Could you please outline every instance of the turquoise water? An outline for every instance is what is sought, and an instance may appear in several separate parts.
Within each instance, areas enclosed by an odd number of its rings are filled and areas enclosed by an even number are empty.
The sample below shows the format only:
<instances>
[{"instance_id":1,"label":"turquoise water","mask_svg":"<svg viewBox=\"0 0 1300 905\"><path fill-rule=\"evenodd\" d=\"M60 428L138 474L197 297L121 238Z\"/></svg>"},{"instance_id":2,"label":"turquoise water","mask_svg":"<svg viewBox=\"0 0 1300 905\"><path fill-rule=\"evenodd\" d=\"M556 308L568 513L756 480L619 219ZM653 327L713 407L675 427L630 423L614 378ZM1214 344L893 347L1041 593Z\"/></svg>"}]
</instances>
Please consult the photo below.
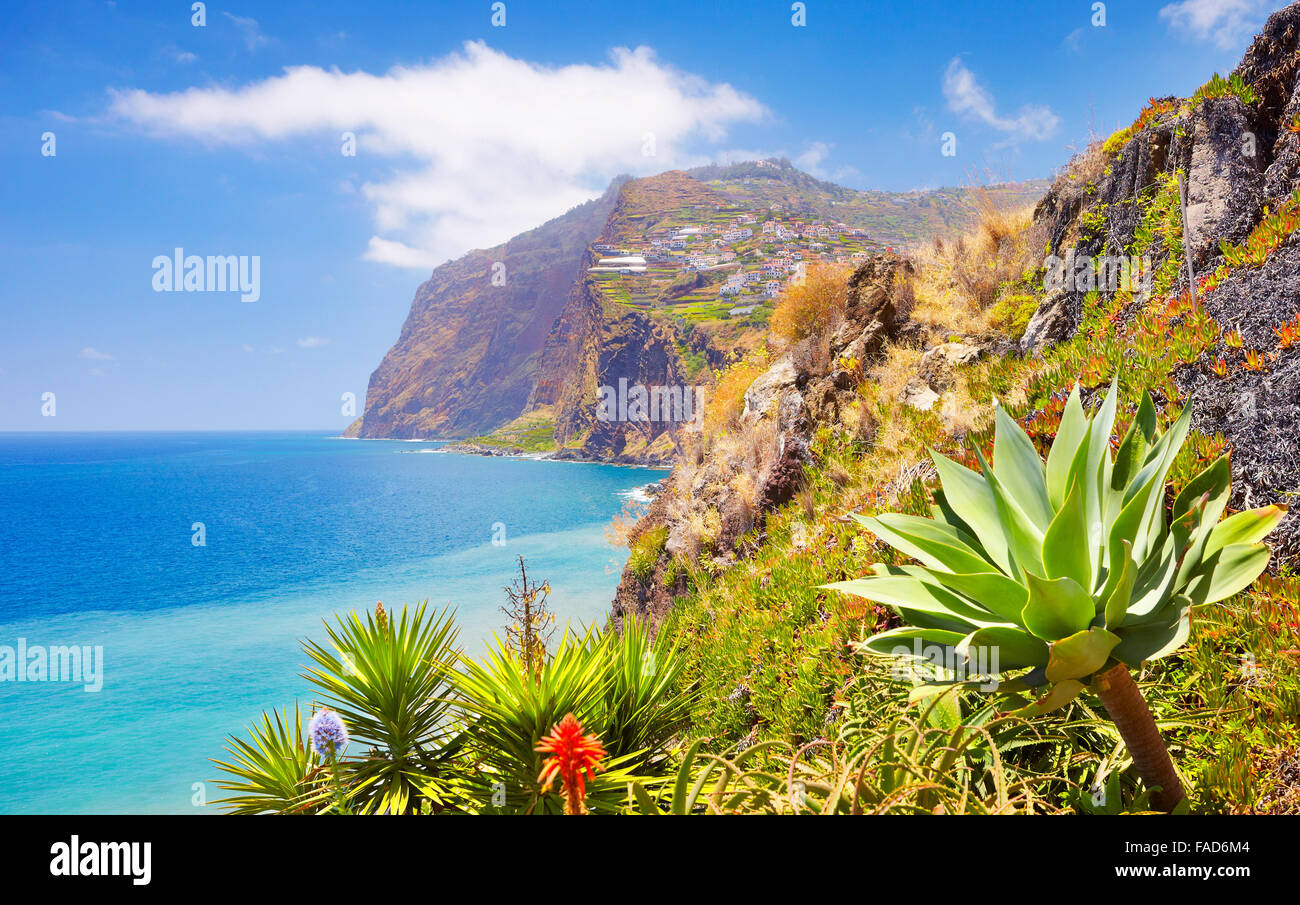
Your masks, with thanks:
<instances>
[{"instance_id":1,"label":"turquoise water","mask_svg":"<svg viewBox=\"0 0 1300 905\"><path fill-rule=\"evenodd\" d=\"M102 690L87 693L80 682L0 680L0 812L112 813L216 811L193 802L221 797L208 758L221 755L224 736L239 732L264 709L311 701L299 639L325 637L320 621L336 611L423 600L458 607L466 651L475 653L504 620L498 609L522 553L533 577L549 579L558 620L602 622L627 553L607 545L604 528L636 489L663 476L656 470L441 454L431 443L340 440L312 434L209 434L0 435L0 648L69 646L102 648ZM193 544L200 521L206 545Z\"/></svg>"}]
</instances>

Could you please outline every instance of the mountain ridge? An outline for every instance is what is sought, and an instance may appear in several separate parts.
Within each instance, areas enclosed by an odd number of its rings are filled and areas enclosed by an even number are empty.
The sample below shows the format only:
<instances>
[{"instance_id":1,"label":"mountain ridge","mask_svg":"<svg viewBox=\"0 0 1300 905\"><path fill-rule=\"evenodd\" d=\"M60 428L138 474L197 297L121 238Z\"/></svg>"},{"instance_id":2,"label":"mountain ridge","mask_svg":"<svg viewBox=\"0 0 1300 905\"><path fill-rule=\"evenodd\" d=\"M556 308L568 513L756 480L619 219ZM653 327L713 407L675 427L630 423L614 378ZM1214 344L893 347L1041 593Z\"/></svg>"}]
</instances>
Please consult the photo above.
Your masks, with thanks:
<instances>
[{"instance_id":1,"label":"mountain ridge","mask_svg":"<svg viewBox=\"0 0 1300 905\"><path fill-rule=\"evenodd\" d=\"M510 432L525 422L535 442L529 450L564 457L647 464L667 462L679 449L680 424L605 424L593 417L596 392L622 378L648 386L708 384L712 371L753 344L782 281L796 278L809 263L860 257L882 246L861 223L875 218L891 237L905 234L888 225L910 204L922 233L933 218L975 217L975 209L953 201L963 190L910 193L867 193L815 179L781 158L669 171L641 178L617 177L601 196L490 249L477 249L437 267L417 290L401 332L369 379L364 409L345 437L470 440L473 451L520 451ZM1038 193L1039 182L991 188L1027 201ZM763 218L781 218L773 236L756 234ZM652 260L623 262L614 253L626 250ZM548 422L553 426L550 443L539 441Z\"/></svg>"}]
</instances>

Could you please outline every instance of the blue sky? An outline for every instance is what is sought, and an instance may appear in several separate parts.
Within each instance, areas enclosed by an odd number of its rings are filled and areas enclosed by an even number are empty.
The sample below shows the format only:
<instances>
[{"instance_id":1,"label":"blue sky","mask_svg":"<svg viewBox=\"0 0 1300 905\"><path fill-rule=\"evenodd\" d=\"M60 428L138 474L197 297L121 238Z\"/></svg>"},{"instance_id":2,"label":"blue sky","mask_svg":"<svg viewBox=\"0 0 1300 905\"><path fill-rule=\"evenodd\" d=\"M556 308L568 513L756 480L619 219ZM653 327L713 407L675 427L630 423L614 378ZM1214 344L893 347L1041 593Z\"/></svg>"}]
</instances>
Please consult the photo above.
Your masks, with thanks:
<instances>
[{"instance_id":1,"label":"blue sky","mask_svg":"<svg viewBox=\"0 0 1300 905\"><path fill-rule=\"evenodd\" d=\"M816 175L855 187L900 190L1049 175L1094 135L1130 123L1150 95L1189 94L1214 71L1230 71L1275 1L1107 2L1102 27L1092 2L844 3L807 0L801 27L789 2L606 4L505 0L505 27L492 26L492 2L207 4L198 28L189 3L122 2L8 3L0 27L0 324L0 430L343 429L342 393L363 397L369 373L396 338L415 290L433 265L472 247L495 244L599 192L619 171L643 174L715 160L783 154ZM179 247L188 254L259 256L262 295L251 304L228 292L153 292L153 260ZM957 134L957 157L940 154L940 135ZM55 393L56 416L41 416L43 393ZM356 156L344 155L345 131L356 135Z\"/></svg>"}]
</instances>

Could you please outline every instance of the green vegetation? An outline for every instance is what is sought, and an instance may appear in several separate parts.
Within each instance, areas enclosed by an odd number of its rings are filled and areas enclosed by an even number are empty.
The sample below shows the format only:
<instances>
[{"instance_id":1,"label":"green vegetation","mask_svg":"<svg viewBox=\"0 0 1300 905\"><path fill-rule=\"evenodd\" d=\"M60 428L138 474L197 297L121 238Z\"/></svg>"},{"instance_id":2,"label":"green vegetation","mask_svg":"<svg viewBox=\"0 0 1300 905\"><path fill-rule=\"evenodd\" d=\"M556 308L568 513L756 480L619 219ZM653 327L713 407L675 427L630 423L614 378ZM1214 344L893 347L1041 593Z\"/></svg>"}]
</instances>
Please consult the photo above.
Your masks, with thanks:
<instances>
[{"instance_id":1,"label":"green vegetation","mask_svg":"<svg viewBox=\"0 0 1300 905\"><path fill-rule=\"evenodd\" d=\"M1198 89L1191 99L1191 108L1196 108L1206 101L1231 96L1235 97L1244 104L1249 105L1254 104L1257 98L1252 88L1244 82L1240 75L1234 73L1228 79L1224 79L1216 72L1209 81Z\"/></svg>"},{"instance_id":2,"label":"green vegetation","mask_svg":"<svg viewBox=\"0 0 1300 905\"><path fill-rule=\"evenodd\" d=\"M950 680L978 686L1006 670L1029 670L995 689L1011 699L1000 707L1017 716L1037 716L1065 707L1089 685L1096 686L1150 788L1160 786L1160 806L1170 810L1182 800L1182 791L1157 730L1127 671L1179 650L1190 633L1192 607L1216 603L1248 587L1266 567L1270 551L1260 542L1287 512L1277 505L1238 514L1217 525L1228 500L1230 462L1225 454L1191 480L1175 499L1169 524L1164 509L1165 478L1188 432L1189 409L1162 435L1150 396L1145 396L1112 461L1109 442L1117 404L1116 382L1094 418L1086 418L1076 387L1069 398L1045 467L1028 435L998 405L993 467L976 448L982 476L937 453L933 459L944 488L935 491L934 519L894 513L859 519L874 535L924 566L877 566L874 576L827 586L896 608L909 625L878 633L860 647L877 655L922 658L921 644L941 654L947 673L981 672L979 678ZM1031 702L1020 695L1031 688L1043 696Z\"/></svg>"},{"instance_id":3,"label":"green vegetation","mask_svg":"<svg viewBox=\"0 0 1300 905\"><path fill-rule=\"evenodd\" d=\"M1182 220L1178 176L1163 172L1156 175L1156 187L1143 212L1134 234L1135 238L1130 250L1135 256L1164 252L1162 262L1155 272L1153 281L1154 293L1164 296L1176 286L1184 253Z\"/></svg>"},{"instance_id":4,"label":"green vegetation","mask_svg":"<svg viewBox=\"0 0 1300 905\"><path fill-rule=\"evenodd\" d=\"M525 414L490 434L468 439L462 442L468 445L514 453L541 453L553 451L557 446L554 435L554 422L552 414L548 411L538 411Z\"/></svg>"},{"instance_id":5,"label":"green vegetation","mask_svg":"<svg viewBox=\"0 0 1300 905\"><path fill-rule=\"evenodd\" d=\"M656 526L645 531L631 544L628 567L633 575L643 584L649 581L653 573L654 568L662 555L668 536L667 526Z\"/></svg>"},{"instance_id":6,"label":"green vegetation","mask_svg":"<svg viewBox=\"0 0 1300 905\"><path fill-rule=\"evenodd\" d=\"M215 762L229 778L218 784L232 794L218 803L233 813L560 813L566 796L543 780L542 740L570 713L602 746L601 769L585 790L585 807L595 813L624 810L630 781L651 789L663 782L668 744L682 732L692 695L678 686L682 662L676 645L665 634L652 639L648 626L628 619L620 634L568 631L538 670L530 671L520 652L496 638L480 661L458 650L453 612L430 613L422 604L389 617L381 607L373 614L350 613L328 628L329 646L306 641L304 648L315 665L306 676L320 690L323 707L339 716L350 734L350 749L322 751L322 742L303 735L297 706L291 720L275 711L250 727L250 738L229 740L230 760Z\"/></svg>"}]
</instances>

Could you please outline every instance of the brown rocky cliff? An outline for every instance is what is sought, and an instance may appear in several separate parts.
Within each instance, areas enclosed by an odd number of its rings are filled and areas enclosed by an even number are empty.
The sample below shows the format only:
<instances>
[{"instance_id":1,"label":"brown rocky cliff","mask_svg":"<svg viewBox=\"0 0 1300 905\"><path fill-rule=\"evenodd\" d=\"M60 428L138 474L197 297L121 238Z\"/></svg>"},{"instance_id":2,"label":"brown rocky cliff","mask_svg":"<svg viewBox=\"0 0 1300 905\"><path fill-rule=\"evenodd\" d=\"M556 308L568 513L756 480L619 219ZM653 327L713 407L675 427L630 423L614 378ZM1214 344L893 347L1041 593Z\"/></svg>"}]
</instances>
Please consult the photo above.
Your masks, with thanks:
<instances>
[{"instance_id":1,"label":"brown rocky cliff","mask_svg":"<svg viewBox=\"0 0 1300 905\"><path fill-rule=\"evenodd\" d=\"M451 439L486 433L524 412L537 380L543 346L585 265L588 246L603 230L622 183L618 181L602 196L496 248L475 251L435 269L429 280L419 287L400 336L370 378L363 416L348 431L353 436Z\"/></svg>"},{"instance_id":2,"label":"brown rocky cliff","mask_svg":"<svg viewBox=\"0 0 1300 905\"><path fill-rule=\"evenodd\" d=\"M688 387L678 347L701 351L710 362L721 362L721 355L701 336L683 337L671 323L656 322L639 310L603 301L590 278L583 276L575 286L541 353L537 382L527 404L530 410L553 405L556 411L555 432L560 457L624 463L667 464L679 451L687 424L669 420L635 422L602 421L596 416L600 387L638 386L649 387ZM629 181L621 187L599 241L615 245L639 238L667 215L685 206L715 202L718 196L682 172L672 171L652 177ZM587 266L596 262L594 252L586 257Z\"/></svg>"}]
</instances>

